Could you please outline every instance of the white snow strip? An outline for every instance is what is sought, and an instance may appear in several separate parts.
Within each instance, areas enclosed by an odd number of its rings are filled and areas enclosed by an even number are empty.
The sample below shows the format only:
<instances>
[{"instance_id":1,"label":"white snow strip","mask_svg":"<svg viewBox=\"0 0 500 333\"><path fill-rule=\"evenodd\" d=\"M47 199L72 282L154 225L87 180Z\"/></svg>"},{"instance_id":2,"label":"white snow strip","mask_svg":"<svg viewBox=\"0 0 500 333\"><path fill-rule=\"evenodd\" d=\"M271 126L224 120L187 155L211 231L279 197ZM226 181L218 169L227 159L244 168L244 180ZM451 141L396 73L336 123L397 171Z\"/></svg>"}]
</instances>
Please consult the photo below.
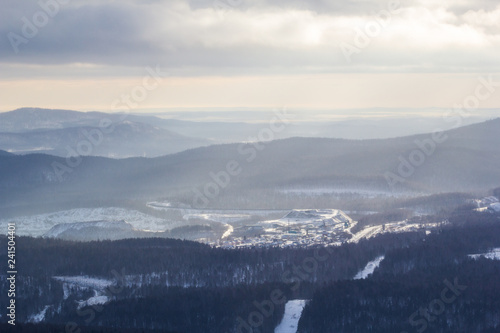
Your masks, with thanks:
<instances>
[{"instance_id":1,"label":"white snow strip","mask_svg":"<svg viewBox=\"0 0 500 333\"><path fill-rule=\"evenodd\" d=\"M285 312L281 322L275 329L274 333L296 333L298 328L298 323L300 319L303 310L308 300L293 300L287 302L285 306Z\"/></svg>"},{"instance_id":2,"label":"white snow strip","mask_svg":"<svg viewBox=\"0 0 500 333\"><path fill-rule=\"evenodd\" d=\"M493 260L500 260L500 248L496 248L487 253L469 255L469 257L474 259L478 259L481 257L482 257Z\"/></svg>"},{"instance_id":3,"label":"white snow strip","mask_svg":"<svg viewBox=\"0 0 500 333\"><path fill-rule=\"evenodd\" d=\"M28 322L33 323L38 323L42 322L45 318L46 312L50 306L48 305L46 305L39 313L31 315L28 320Z\"/></svg>"},{"instance_id":4,"label":"white snow strip","mask_svg":"<svg viewBox=\"0 0 500 333\"><path fill-rule=\"evenodd\" d=\"M380 264L385 257L384 256L380 256L375 259L376 260L371 261L366 265L364 269L359 272L358 273L354 278L354 280L364 279L371 275Z\"/></svg>"},{"instance_id":5,"label":"white snow strip","mask_svg":"<svg viewBox=\"0 0 500 333\"><path fill-rule=\"evenodd\" d=\"M99 294L96 290L95 292L95 296L91 297L85 301L83 301L79 302L78 309L80 309L86 306L102 305L107 303L109 301L109 297L103 295L99 295Z\"/></svg>"},{"instance_id":6,"label":"white snow strip","mask_svg":"<svg viewBox=\"0 0 500 333\"><path fill-rule=\"evenodd\" d=\"M56 276L52 278L57 280L68 284L77 286L77 287L97 289L98 290L103 290L107 287L112 285L114 282L110 280L96 278L92 278L87 276Z\"/></svg>"},{"instance_id":7,"label":"white snow strip","mask_svg":"<svg viewBox=\"0 0 500 333\"><path fill-rule=\"evenodd\" d=\"M221 238L223 239L228 237L232 234L234 230L233 226L228 224L227 227L228 225L228 230L223 234Z\"/></svg>"}]
</instances>

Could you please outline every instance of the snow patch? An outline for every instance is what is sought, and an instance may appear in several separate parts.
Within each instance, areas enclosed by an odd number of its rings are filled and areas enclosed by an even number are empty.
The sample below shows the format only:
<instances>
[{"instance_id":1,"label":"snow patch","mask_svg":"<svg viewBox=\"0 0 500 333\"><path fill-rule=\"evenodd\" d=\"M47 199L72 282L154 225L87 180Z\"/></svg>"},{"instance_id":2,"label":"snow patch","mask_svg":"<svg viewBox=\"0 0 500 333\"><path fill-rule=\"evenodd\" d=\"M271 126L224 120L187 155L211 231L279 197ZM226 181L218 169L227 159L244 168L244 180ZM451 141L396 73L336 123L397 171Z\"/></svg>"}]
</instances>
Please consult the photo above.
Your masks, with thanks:
<instances>
[{"instance_id":1,"label":"snow patch","mask_svg":"<svg viewBox=\"0 0 500 333\"><path fill-rule=\"evenodd\" d=\"M221 239L224 239L230 236L234 231L234 229L232 225L228 224L227 223L228 229L222 236Z\"/></svg>"},{"instance_id":2,"label":"snow patch","mask_svg":"<svg viewBox=\"0 0 500 333\"><path fill-rule=\"evenodd\" d=\"M28 319L28 322L31 323L38 323L42 322L45 318L46 312L48 310L50 306L48 305L47 304L39 313L31 315Z\"/></svg>"},{"instance_id":3,"label":"snow patch","mask_svg":"<svg viewBox=\"0 0 500 333\"><path fill-rule=\"evenodd\" d=\"M490 205L489 208L495 212L500 212L500 203L494 203Z\"/></svg>"},{"instance_id":4,"label":"snow patch","mask_svg":"<svg viewBox=\"0 0 500 333\"><path fill-rule=\"evenodd\" d=\"M88 306L103 305L109 302L109 297L99 294L101 293L95 290L95 295L84 301L80 301L78 305L78 309Z\"/></svg>"},{"instance_id":5,"label":"snow patch","mask_svg":"<svg viewBox=\"0 0 500 333\"><path fill-rule=\"evenodd\" d=\"M78 309L88 306L101 305L106 304L110 299L109 297L104 295L105 289L114 284L114 281L98 278L94 278L86 276L56 276L52 278L54 279L63 282L64 299L68 298L71 292L71 288L74 287L81 289L91 289L94 291L94 295L86 300L79 301Z\"/></svg>"},{"instance_id":6,"label":"snow patch","mask_svg":"<svg viewBox=\"0 0 500 333\"><path fill-rule=\"evenodd\" d=\"M487 259L496 260L500 260L500 248L495 248L489 252L481 254L473 254L468 256L473 259L478 259L481 257L483 257Z\"/></svg>"},{"instance_id":7,"label":"snow patch","mask_svg":"<svg viewBox=\"0 0 500 333\"><path fill-rule=\"evenodd\" d=\"M275 329L274 333L297 333L298 324L303 310L308 300L291 300L286 303L285 308L285 312L281 322Z\"/></svg>"},{"instance_id":8,"label":"snow patch","mask_svg":"<svg viewBox=\"0 0 500 333\"><path fill-rule=\"evenodd\" d=\"M114 282L110 280L90 277L86 276L53 276L54 279L68 284L83 288L87 288L103 290L108 287L114 284Z\"/></svg>"},{"instance_id":9,"label":"snow patch","mask_svg":"<svg viewBox=\"0 0 500 333\"><path fill-rule=\"evenodd\" d=\"M8 222L15 222L17 226L18 234L24 236L40 237L56 225L66 223L76 223L94 221L113 221L122 220L126 221L132 225L134 229L140 230L159 231L159 232L169 230L175 226L173 221L166 220L142 213L138 211L114 207L103 207L99 208L88 208L67 210L44 214L29 216L25 216L7 219L0 219L0 227L4 226L6 229Z\"/></svg>"},{"instance_id":10,"label":"snow patch","mask_svg":"<svg viewBox=\"0 0 500 333\"><path fill-rule=\"evenodd\" d=\"M353 278L354 280L365 279L374 272L377 267L379 267L380 264L385 257L384 256L380 256L375 259L376 260L371 261L366 265L364 269L357 273L357 275Z\"/></svg>"},{"instance_id":11,"label":"snow patch","mask_svg":"<svg viewBox=\"0 0 500 333\"><path fill-rule=\"evenodd\" d=\"M88 222L68 223L59 224L51 228L48 232L42 236L47 237L55 238L65 233L69 232L80 231L87 228L113 229L119 229L125 231L125 230L132 231L133 229L132 225L124 221L96 221L92 222Z\"/></svg>"}]
</instances>

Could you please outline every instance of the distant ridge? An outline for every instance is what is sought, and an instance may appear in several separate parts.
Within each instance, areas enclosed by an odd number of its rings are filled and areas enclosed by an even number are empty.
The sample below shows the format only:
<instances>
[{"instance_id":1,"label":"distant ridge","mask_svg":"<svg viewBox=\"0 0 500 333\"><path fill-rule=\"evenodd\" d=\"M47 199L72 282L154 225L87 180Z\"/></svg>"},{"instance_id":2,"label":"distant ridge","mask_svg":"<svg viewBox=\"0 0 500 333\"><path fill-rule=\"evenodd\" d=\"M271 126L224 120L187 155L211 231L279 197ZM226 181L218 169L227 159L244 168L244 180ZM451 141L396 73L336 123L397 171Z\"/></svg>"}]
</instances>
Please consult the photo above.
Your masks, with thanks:
<instances>
[{"instance_id":1,"label":"distant ridge","mask_svg":"<svg viewBox=\"0 0 500 333\"><path fill-rule=\"evenodd\" d=\"M268 189L316 187L375 189L389 192L400 189L427 193L485 191L500 186L500 118L485 122L441 133L439 144L433 141L433 134L428 134L384 140L354 140L307 138L295 138L279 140L259 144L260 151L254 143L217 145L193 149L175 154L151 159L137 158L118 160L105 158L85 157L76 166L68 165L67 159L40 154L10 157L0 156L0 197L5 205L14 200L44 200L49 197L55 200L104 199L155 199L173 192L185 192L184 196L191 202L196 192L200 203L204 200L205 185L213 183L211 190L216 186L221 195L235 196L254 191L258 193ZM228 165L233 160L241 169L236 176L226 176ZM400 178L400 182L393 186L386 180L388 173ZM416 166L407 166L415 156L421 159Z\"/></svg>"},{"instance_id":2,"label":"distant ridge","mask_svg":"<svg viewBox=\"0 0 500 333\"><path fill-rule=\"evenodd\" d=\"M211 144L210 140L188 137L166 128L159 127L147 117L141 117L123 114L109 114L98 112L83 112L64 110L55 110L31 108L24 108L0 114L0 149L6 149L12 152L21 154L42 153L65 157L76 154L121 158L139 156L151 157L165 155Z\"/></svg>"}]
</instances>

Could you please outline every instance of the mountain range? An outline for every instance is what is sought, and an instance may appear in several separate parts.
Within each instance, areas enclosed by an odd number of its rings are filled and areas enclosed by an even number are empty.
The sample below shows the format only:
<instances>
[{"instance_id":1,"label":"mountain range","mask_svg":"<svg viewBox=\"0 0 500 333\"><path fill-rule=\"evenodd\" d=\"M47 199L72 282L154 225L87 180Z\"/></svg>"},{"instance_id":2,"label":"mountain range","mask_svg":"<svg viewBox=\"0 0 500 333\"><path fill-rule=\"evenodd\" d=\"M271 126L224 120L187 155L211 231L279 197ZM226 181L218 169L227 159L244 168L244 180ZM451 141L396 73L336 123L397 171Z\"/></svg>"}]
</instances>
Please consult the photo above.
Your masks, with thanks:
<instances>
[{"instance_id":1,"label":"mountain range","mask_svg":"<svg viewBox=\"0 0 500 333\"><path fill-rule=\"evenodd\" d=\"M446 122L438 117L420 117L398 116L366 118L345 118L333 120L316 120L321 115L313 113L309 114L284 110L273 112L257 111L252 118L247 112L232 112L232 118L224 118L224 112L187 112L193 116L198 116L188 120L172 118L181 116L175 113L141 114L90 112L81 112L66 110L54 110L35 108L22 108L13 111L0 113L0 149L18 154L43 153L64 157L76 154L116 158L137 157L156 157L214 144L233 143L254 140L273 120L278 112L283 112L290 117L290 121L273 133L273 139L282 139L296 137L338 138L349 139L378 139L404 136L428 132L438 127L449 129L453 127L452 123ZM479 122L486 118L477 116L461 120L464 125ZM92 144L89 148L88 141Z\"/></svg>"},{"instance_id":2,"label":"mountain range","mask_svg":"<svg viewBox=\"0 0 500 333\"><path fill-rule=\"evenodd\" d=\"M367 140L353 140L314 138L294 138L263 142L212 145L154 158L141 158L113 159L89 156L65 158L43 154L15 155L0 151L0 193L3 208L32 201L47 202L90 200L148 200L175 195L192 205L196 202L205 204L215 196L244 196L250 192L296 188L346 188L379 190L393 193L404 191L428 193L485 191L500 186L500 147L497 143L500 130L500 119L488 121L443 132L439 134L425 134L389 139Z\"/></svg>"}]
</instances>

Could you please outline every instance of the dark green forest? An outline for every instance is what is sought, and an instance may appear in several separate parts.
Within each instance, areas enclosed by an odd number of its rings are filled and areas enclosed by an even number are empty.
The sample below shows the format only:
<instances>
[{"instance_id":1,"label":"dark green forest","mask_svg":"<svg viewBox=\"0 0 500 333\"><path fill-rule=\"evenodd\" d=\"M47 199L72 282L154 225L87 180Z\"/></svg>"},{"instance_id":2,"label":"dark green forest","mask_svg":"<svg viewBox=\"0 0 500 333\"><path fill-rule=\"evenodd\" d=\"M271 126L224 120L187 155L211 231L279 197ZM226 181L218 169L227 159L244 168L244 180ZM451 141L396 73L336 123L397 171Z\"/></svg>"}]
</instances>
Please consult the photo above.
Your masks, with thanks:
<instances>
[{"instance_id":1,"label":"dark green forest","mask_svg":"<svg viewBox=\"0 0 500 333\"><path fill-rule=\"evenodd\" d=\"M116 241L79 242L23 237L17 239L18 280L17 313L19 323L27 322L31 315L39 312L48 304L44 324L19 326L19 332L51 331L72 323L83 332L112 332L116 330L137 329L141 332L158 330L164 332L251 332L272 332L283 316L286 299L309 299L299 323L300 332L497 332L500 324L500 262L486 259L471 260L467 255L485 252L500 245L500 221L498 215L468 211L456 211L441 228L428 235L422 232L383 235L357 243L328 248L259 248L235 250L224 250L193 242L167 239L131 239ZM94 291L88 288L73 288L67 295L58 276L86 276L114 281L104 292L110 301L105 304L78 307L79 301L94 296ZM380 254L386 256L379 268L366 280L351 280L358 271ZM441 300L443 290L451 285L467 286L456 295L451 290L444 294L447 301L453 297L453 302L446 303ZM5 255L6 237L0 239L0 255ZM1 296L0 306L5 308L7 299ZM6 290L6 281L2 279L1 290Z\"/></svg>"}]
</instances>

